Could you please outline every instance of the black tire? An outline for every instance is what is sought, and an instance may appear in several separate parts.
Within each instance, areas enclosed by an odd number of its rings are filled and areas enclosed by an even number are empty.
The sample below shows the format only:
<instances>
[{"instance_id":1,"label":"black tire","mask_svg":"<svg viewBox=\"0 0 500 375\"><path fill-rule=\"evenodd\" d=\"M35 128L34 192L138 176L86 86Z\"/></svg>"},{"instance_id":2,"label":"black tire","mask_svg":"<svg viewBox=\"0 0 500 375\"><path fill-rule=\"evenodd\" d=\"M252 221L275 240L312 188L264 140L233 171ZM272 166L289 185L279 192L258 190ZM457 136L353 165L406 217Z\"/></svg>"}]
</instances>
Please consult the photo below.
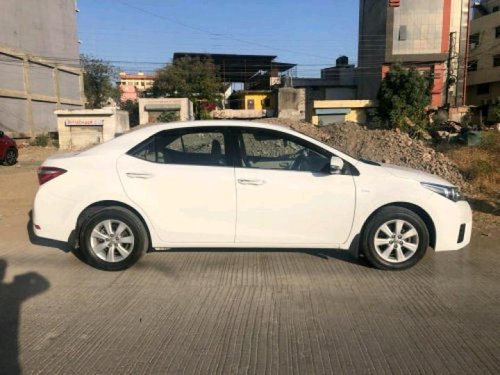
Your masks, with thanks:
<instances>
[{"instance_id":1,"label":"black tire","mask_svg":"<svg viewBox=\"0 0 500 375\"><path fill-rule=\"evenodd\" d=\"M366 224L362 234L362 249L367 259L374 267L384 270L402 270L407 269L415 265L424 256L429 244L429 233L425 223L417 214L410 210L405 208L394 206L389 206L381 209L372 217L369 220ZM398 246L408 254L412 252L405 248L403 249L399 243L393 243L400 240L393 241L390 245L380 245L387 246L383 250L387 249L391 255L389 257L391 261L383 258L381 254L377 250L375 244L375 238L378 232L380 237L380 230L383 224L398 220L401 220L412 226L416 231L419 237L412 237L412 241L416 242L416 249L412 255L407 255L410 257L403 261L396 260L396 252ZM389 247L397 246L391 251ZM391 240L390 236L388 236L387 240Z\"/></svg>"},{"instance_id":2,"label":"black tire","mask_svg":"<svg viewBox=\"0 0 500 375\"><path fill-rule=\"evenodd\" d=\"M4 165L9 166L16 164L17 160L18 154L17 150L14 148L10 148L6 151L5 156L3 162Z\"/></svg>"},{"instance_id":3,"label":"black tire","mask_svg":"<svg viewBox=\"0 0 500 375\"><path fill-rule=\"evenodd\" d=\"M124 208L116 206L102 208L95 212L88 218L84 222L81 229L79 239L80 251L87 264L99 269L109 271L116 271L125 269L136 263L140 258L149 248L149 238L145 227L141 220L133 213ZM92 240L91 236L92 232L99 224L109 220L115 223L119 222L123 223L128 227L126 230L127 235L131 235L134 240L129 249L129 255L120 260L111 262L101 258L93 249L92 244L93 240L95 244L96 238ZM113 250L113 254L116 254L118 258L122 257L118 251ZM101 256L110 252L110 248L106 249Z\"/></svg>"}]
</instances>

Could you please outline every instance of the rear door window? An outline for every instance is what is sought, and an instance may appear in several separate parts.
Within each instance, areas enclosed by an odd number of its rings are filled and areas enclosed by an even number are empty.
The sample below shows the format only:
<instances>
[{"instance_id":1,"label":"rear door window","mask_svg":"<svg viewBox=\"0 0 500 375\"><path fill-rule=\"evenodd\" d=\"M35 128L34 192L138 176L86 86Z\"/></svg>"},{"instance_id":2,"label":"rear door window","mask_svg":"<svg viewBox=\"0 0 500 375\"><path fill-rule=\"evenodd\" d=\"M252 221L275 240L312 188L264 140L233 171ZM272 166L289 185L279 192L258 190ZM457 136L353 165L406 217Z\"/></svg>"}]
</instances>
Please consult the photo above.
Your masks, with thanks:
<instances>
[{"instance_id":1,"label":"rear door window","mask_svg":"<svg viewBox=\"0 0 500 375\"><path fill-rule=\"evenodd\" d=\"M158 163L171 164L216 166L227 166L230 164L227 152L227 142L225 133L223 129L179 129L163 131L156 134L152 137L130 150L128 154L141 159Z\"/></svg>"}]
</instances>

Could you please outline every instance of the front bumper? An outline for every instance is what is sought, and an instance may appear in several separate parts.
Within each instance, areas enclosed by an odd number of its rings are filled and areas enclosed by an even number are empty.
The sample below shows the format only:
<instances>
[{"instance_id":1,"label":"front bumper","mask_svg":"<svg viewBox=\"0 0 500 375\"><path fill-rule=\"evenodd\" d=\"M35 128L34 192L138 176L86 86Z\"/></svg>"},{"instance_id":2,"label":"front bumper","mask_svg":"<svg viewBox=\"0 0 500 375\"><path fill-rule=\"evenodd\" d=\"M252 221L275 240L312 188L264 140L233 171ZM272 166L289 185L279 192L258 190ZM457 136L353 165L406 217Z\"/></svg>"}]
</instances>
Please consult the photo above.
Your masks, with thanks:
<instances>
[{"instance_id":1,"label":"front bumper","mask_svg":"<svg viewBox=\"0 0 500 375\"><path fill-rule=\"evenodd\" d=\"M435 251L440 251L457 250L467 246L470 242L472 230L472 212L470 206L466 201L452 202L450 201L447 207L441 207L440 212L433 215L436 232L436 240Z\"/></svg>"}]
</instances>

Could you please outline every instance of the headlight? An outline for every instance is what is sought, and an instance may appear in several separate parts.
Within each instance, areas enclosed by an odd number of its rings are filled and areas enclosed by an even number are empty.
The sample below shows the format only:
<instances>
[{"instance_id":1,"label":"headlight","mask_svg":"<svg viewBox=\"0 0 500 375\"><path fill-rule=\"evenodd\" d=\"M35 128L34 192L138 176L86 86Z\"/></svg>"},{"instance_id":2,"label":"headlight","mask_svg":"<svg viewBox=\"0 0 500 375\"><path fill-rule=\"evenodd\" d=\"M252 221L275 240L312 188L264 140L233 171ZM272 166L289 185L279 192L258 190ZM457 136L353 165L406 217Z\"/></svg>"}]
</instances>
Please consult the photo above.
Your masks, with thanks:
<instances>
[{"instance_id":1,"label":"headlight","mask_svg":"<svg viewBox=\"0 0 500 375\"><path fill-rule=\"evenodd\" d=\"M421 182L421 185L425 188L430 190L443 196L444 197L456 202L462 199L462 196L460 192L458 187L447 186L431 183Z\"/></svg>"}]
</instances>

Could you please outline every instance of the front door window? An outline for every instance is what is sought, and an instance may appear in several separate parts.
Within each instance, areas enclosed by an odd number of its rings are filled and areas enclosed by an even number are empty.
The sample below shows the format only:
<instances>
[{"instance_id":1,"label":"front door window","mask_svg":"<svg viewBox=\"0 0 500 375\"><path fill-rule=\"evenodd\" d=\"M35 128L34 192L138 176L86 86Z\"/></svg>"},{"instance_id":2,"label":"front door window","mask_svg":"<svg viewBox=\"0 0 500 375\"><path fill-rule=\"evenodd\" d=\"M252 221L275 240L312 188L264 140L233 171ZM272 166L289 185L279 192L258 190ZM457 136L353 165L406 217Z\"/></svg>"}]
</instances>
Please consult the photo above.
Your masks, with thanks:
<instances>
[{"instance_id":1,"label":"front door window","mask_svg":"<svg viewBox=\"0 0 500 375\"><path fill-rule=\"evenodd\" d=\"M303 171L306 172L328 172L329 161L329 157L313 149L304 143L288 137L286 135L271 131L263 131L243 130L239 139L241 162L242 166L248 168Z\"/></svg>"}]
</instances>

